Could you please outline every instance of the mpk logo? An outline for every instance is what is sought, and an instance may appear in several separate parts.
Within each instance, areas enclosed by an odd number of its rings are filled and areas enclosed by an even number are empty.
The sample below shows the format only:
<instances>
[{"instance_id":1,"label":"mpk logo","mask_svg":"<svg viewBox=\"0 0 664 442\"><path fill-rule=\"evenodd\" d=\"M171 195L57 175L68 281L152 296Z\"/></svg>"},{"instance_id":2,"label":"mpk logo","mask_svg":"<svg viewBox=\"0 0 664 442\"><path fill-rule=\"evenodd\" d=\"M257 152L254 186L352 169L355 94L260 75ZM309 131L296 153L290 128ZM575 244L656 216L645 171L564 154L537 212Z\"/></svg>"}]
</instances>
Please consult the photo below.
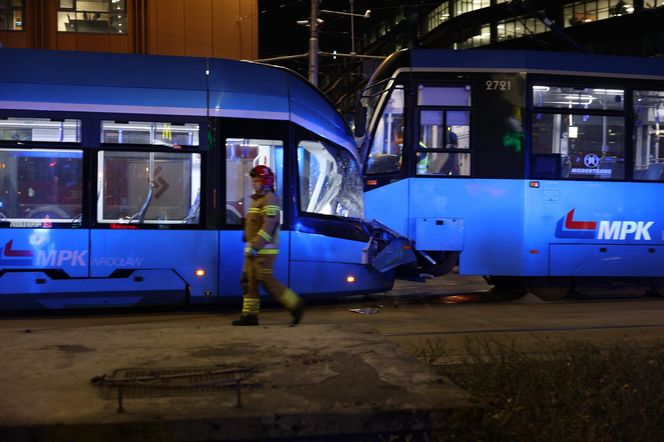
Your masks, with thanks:
<instances>
[{"instance_id":1,"label":"mpk logo","mask_svg":"<svg viewBox=\"0 0 664 442\"><path fill-rule=\"evenodd\" d=\"M596 221L582 221L574 220L574 213L575 209L572 209L562 218L558 222L556 227L555 236L559 238L593 239L604 240L652 240L649 229L654 225L654 221L634 221L630 220L620 221L608 221L604 220Z\"/></svg>"}]
</instances>

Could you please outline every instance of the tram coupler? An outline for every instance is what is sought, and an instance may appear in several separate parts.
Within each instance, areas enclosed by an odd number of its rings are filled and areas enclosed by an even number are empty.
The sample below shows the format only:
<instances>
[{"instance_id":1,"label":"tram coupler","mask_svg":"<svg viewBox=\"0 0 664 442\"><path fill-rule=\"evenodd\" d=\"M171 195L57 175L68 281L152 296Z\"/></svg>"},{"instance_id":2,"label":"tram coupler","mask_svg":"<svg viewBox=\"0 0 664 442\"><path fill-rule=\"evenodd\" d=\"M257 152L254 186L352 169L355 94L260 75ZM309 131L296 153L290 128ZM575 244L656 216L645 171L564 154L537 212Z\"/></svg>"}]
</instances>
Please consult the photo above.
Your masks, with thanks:
<instances>
[{"instance_id":1,"label":"tram coupler","mask_svg":"<svg viewBox=\"0 0 664 442\"><path fill-rule=\"evenodd\" d=\"M407 238L376 220L373 220L367 224L370 236L369 242L363 251L363 263L368 264L380 272L386 272L403 265L413 264L417 259L412 242Z\"/></svg>"}]
</instances>

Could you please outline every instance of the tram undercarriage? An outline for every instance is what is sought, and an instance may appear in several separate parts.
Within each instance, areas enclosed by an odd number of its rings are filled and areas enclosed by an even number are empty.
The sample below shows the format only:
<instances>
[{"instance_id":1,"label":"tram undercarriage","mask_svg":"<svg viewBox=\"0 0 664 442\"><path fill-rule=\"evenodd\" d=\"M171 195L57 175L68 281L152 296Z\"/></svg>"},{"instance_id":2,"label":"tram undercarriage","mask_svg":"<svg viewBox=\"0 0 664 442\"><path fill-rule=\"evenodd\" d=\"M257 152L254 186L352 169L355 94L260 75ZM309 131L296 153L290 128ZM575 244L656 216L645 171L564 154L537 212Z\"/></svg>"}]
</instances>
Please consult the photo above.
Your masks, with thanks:
<instances>
[{"instance_id":1,"label":"tram undercarriage","mask_svg":"<svg viewBox=\"0 0 664 442\"><path fill-rule=\"evenodd\" d=\"M517 299L530 292L543 301L556 301L569 297L584 298L625 296L630 297L653 296L664 296L664 278L614 277L610 278L602 277L521 277L499 276L484 276L487 283L493 285L489 295L493 300L508 300Z\"/></svg>"}]
</instances>

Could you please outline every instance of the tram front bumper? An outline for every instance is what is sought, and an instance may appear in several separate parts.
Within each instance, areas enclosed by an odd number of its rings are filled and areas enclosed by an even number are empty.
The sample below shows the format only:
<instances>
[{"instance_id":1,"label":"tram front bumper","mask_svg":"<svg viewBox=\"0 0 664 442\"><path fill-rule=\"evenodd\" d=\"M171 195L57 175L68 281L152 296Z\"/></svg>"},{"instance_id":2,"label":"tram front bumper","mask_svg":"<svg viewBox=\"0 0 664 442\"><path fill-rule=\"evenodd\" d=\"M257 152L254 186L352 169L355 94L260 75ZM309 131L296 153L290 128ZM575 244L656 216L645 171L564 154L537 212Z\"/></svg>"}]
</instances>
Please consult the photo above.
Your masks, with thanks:
<instances>
[{"instance_id":1,"label":"tram front bumper","mask_svg":"<svg viewBox=\"0 0 664 442\"><path fill-rule=\"evenodd\" d=\"M380 272L386 272L403 265L411 264L417 262L417 258L411 241L378 221L372 220L368 225L371 237L364 251L363 261L371 266Z\"/></svg>"}]
</instances>

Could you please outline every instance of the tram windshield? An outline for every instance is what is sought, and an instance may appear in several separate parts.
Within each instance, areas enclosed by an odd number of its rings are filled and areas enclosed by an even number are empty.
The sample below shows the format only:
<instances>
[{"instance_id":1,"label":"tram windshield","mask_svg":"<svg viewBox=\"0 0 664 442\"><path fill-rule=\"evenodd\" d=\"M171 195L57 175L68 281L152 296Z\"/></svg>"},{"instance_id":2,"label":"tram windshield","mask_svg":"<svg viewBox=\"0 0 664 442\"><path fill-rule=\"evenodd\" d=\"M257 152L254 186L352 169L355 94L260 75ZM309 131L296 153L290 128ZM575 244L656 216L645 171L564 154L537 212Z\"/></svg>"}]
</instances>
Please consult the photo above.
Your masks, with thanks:
<instances>
[{"instance_id":1,"label":"tram windshield","mask_svg":"<svg viewBox=\"0 0 664 442\"><path fill-rule=\"evenodd\" d=\"M402 157L404 126L404 94L403 89L393 89L389 97L377 124L370 150L370 154L367 169L367 173L383 173L396 172L401 169Z\"/></svg>"},{"instance_id":2,"label":"tram windshield","mask_svg":"<svg viewBox=\"0 0 664 442\"><path fill-rule=\"evenodd\" d=\"M349 152L322 141L300 141L297 152L300 196L300 208L303 212L352 218L363 218L364 212L362 188L362 183L358 163Z\"/></svg>"}]
</instances>

